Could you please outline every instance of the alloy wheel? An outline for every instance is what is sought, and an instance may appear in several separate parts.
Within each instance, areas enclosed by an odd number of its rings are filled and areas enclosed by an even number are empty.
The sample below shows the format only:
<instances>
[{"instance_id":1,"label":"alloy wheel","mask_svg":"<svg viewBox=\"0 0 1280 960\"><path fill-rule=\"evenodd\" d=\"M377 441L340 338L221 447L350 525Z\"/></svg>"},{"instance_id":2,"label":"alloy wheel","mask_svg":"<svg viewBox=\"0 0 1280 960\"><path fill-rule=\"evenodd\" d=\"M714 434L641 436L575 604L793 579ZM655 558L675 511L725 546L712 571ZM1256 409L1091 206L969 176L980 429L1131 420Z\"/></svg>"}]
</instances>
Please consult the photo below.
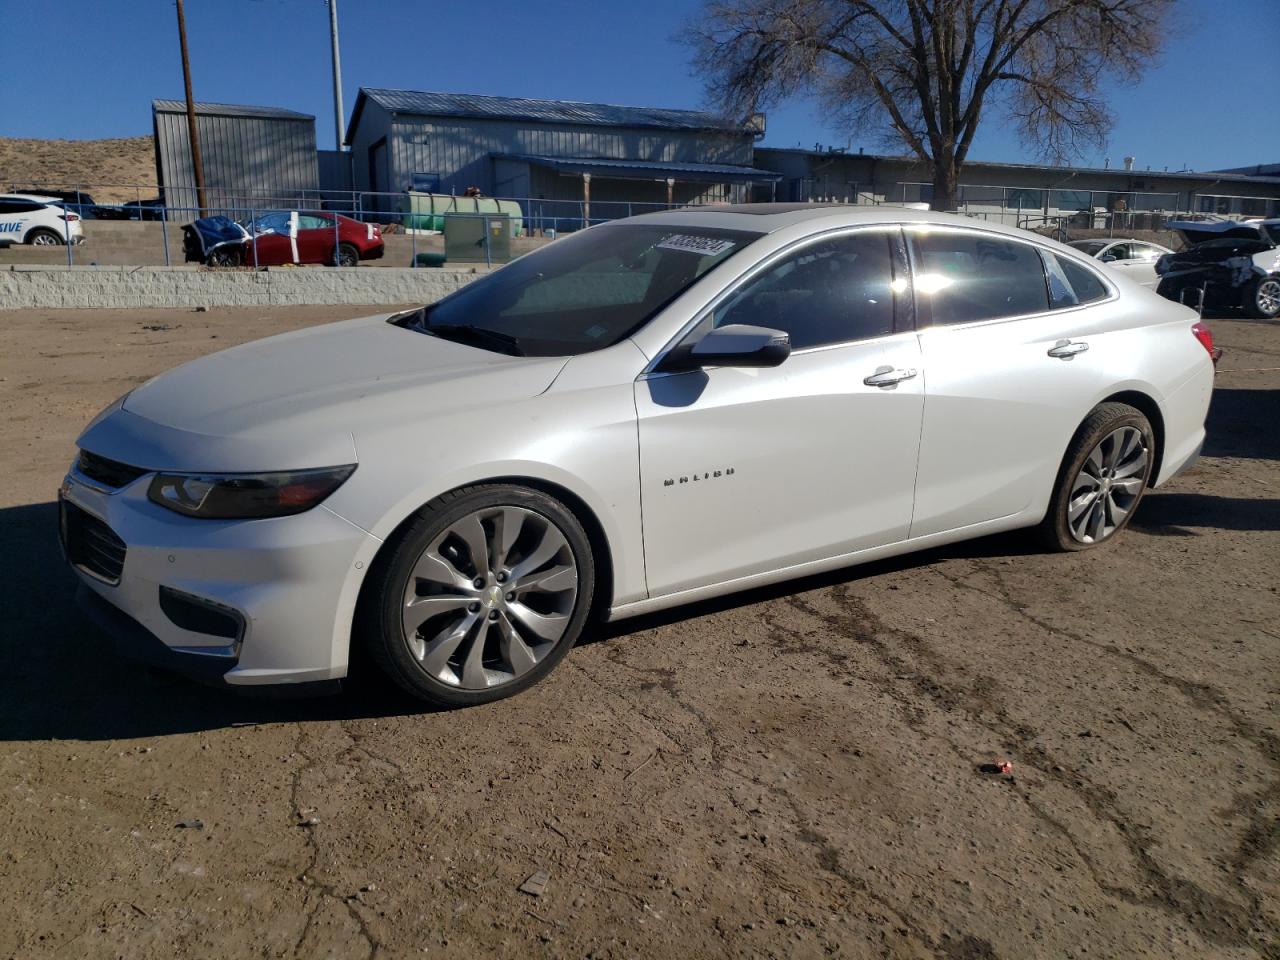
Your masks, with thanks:
<instances>
[{"instance_id":1,"label":"alloy wheel","mask_svg":"<svg viewBox=\"0 0 1280 960\"><path fill-rule=\"evenodd\" d=\"M448 685L469 690L480 690L511 682L536 666L561 641L573 614L579 579L576 559L564 533L548 518L524 507L496 506L473 511L448 526L424 549L411 570L403 597L403 637L412 656L430 676Z\"/></svg>"},{"instance_id":2,"label":"alloy wheel","mask_svg":"<svg viewBox=\"0 0 1280 960\"><path fill-rule=\"evenodd\" d=\"M39 246L61 245L58 240L53 234L43 232L36 235L32 240L32 245Z\"/></svg>"},{"instance_id":3,"label":"alloy wheel","mask_svg":"<svg viewBox=\"0 0 1280 960\"><path fill-rule=\"evenodd\" d=\"M1097 543L1110 537L1122 524L1136 505L1146 483L1150 460L1148 445L1141 431L1133 426L1123 426L1104 436L1085 459L1072 485L1067 507L1067 523L1073 538L1082 543Z\"/></svg>"},{"instance_id":4,"label":"alloy wheel","mask_svg":"<svg viewBox=\"0 0 1280 960\"><path fill-rule=\"evenodd\" d=\"M1268 316L1273 316L1280 312L1280 280L1268 279L1258 284L1255 298L1257 307L1260 312Z\"/></svg>"}]
</instances>

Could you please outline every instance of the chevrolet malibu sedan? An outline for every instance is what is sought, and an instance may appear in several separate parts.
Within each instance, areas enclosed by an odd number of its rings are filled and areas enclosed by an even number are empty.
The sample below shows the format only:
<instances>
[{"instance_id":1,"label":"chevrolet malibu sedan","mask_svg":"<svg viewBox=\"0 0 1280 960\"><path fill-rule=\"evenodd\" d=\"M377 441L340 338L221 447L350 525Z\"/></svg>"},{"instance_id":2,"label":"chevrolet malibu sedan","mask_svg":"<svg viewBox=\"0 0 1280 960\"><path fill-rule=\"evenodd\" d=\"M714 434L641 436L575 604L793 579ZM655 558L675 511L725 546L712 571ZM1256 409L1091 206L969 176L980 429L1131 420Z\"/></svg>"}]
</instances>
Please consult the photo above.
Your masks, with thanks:
<instances>
[{"instance_id":1,"label":"chevrolet malibu sedan","mask_svg":"<svg viewBox=\"0 0 1280 960\"><path fill-rule=\"evenodd\" d=\"M1082 253L1035 235L944 215L883 207L748 205L667 212L594 227L552 243L424 308L305 329L204 357L144 383L98 415L79 438L80 454L61 487L61 535L88 609L126 651L227 685L327 684L344 677L358 647L408 692L437 705L472 705L519 692L549 674L593 618L618 619L799 576L1015 528L1032 527L1051 550L1085 550L1110 542L1130 521L1145 491L1184 471L1199 454L1213 381L1212 338L1193 312L1105 270Z\"/></svg>"}]
</instances>

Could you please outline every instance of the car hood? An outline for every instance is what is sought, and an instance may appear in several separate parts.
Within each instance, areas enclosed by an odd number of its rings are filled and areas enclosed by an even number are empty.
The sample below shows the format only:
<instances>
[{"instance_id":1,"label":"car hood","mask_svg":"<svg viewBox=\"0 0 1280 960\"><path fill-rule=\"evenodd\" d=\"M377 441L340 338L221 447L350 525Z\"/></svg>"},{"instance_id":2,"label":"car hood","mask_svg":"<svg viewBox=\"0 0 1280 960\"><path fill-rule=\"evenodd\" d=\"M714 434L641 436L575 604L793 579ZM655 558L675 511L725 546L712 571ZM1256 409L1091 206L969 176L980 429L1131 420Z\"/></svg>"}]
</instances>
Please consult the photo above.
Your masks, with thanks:
<instances>
[{"instance_id":1,"label":"car hood","mask_svg":"<svg viewBox=\"0 0 1280 960\"><path fill-rule=\"evenodd\" d=\"M451 411L473 411L532 397L546 391L565 364L565 358L520 358L454 343L389 324L385 315L324 325L245 344L184 364L141 385L94 421L76 443L86 450L140 467L182 470L252 471L290 469L358 462L359 436L364 425L383 426L392 419L433 417L447 424Z\"/></svg>"},{"instance_id":2,"label":"car hood","mask_svg":"<svg viewBox=\"0 0 1280 960\"><path fill-rule=\"evenodd\" d=\"M1270 246L1270 241L1260 224L1226 220L1227 221L1166 221L1166 227L1176 231L1188 247L1211 240L1230 238L1263 242Z\"/></svg>"}]
</instances>

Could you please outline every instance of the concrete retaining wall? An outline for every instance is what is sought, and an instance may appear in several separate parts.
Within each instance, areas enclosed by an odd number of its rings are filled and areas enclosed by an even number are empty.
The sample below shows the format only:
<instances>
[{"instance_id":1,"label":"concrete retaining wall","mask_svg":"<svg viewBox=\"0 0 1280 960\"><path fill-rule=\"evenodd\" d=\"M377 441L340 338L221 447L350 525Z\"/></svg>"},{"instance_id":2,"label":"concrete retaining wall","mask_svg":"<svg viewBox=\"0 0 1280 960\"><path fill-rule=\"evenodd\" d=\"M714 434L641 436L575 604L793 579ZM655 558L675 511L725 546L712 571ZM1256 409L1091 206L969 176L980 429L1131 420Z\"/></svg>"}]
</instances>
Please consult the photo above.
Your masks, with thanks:
<instances>
[{"instance_id":1,"label":"concrete retaining wall","mask_svg":"<svg viewBox=\"0 0 1280 960\"><path fill-rule=\"evenodd\" d=\"M113 266L62 268L16 265L0 271L0 309L235 306L243 305L393 304L436 301L476 278L477 272L445 269L269 268L262 270L211 270L181 267L125 267Z\"/></svg>"}]
</instances>

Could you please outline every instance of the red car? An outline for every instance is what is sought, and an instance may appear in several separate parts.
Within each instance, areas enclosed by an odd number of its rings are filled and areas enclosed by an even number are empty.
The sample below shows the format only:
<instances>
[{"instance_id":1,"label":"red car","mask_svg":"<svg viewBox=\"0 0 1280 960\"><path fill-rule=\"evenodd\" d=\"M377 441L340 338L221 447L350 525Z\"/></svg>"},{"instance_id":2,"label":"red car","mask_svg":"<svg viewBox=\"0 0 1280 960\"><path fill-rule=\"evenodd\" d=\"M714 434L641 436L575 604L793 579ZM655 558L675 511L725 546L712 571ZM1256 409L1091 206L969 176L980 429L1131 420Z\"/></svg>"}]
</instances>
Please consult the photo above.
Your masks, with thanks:
<instances>
[{"instance_id":1,"label":"red car","mask_svg":"<svg viewBox=\"0 0 1280 960\"><path fill-rule=\"evenodd\" d=\"M240 222L221 216L202 218L184 226L185 260L215 266L272 266L288 264L317 264L355 266L362 260L381 259L385 248L379 227L336 214L284 211L265 214ZM338 224L335 238L335 216Z\"/></svg>"}]
</instances>

